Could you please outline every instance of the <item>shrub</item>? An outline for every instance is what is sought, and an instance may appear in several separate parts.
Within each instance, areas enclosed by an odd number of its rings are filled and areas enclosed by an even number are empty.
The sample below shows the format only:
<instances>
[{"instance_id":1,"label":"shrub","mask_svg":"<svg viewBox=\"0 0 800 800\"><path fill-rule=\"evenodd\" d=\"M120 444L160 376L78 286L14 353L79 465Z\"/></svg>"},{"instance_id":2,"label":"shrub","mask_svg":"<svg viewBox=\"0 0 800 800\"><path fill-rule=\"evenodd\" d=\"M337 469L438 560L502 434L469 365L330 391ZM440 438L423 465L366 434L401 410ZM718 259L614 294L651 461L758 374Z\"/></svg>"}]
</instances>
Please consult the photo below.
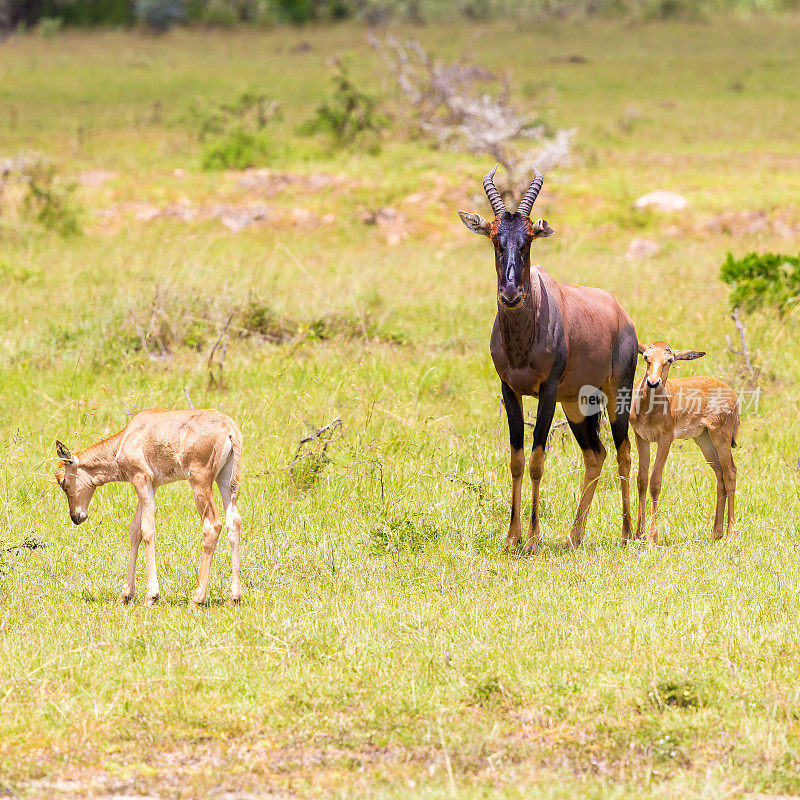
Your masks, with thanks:
<instances>
[{"instance_id":1,"label":"shrub","mask_svg":"<svg viewBox=\"0 0 800 800\"><path fill-rule=\"evenodd\" d=\"M134 4L128 0L105 0L101 3L96 0L42 0L42 2L26 4L31 8L31 13L37 13L44 17L60 18L66 26L121 25L128 25L134 22Z\"/></svg>"},{"instance_id":2,"label":"shrub","mask_svg":"<svg viewBox=\"0 0 800 800\"><path fill-rule=\"evenodd\" d=\"M571 129L554 130L539 116L512 103L508 77L499 77L478 64L446 63L434 57L417 41L401 42L391 36L383 42L371 36L370 43L378 52L397 84L408 121L420 136L430 138L435 145L487 155L504 167L502 177L498 176L497 186L502 196L515 200L528 188L531 178L531 165L535 163L544 172L569 161L571 139L575 131ZM527 144L532 141L536 144L532 149Z\"/></svg>"},{"instance_id":3,"label":"shrub","mask_svg":"<svg viewBox=\"0 0 800 800\"><path fill-rule=\"evenodd\" d=\"M220 137L213 140L206 146L202 161L202 168L206 170L229 169L244 169L255 166L265 161L271 150L269 140L263 135L248 131L241 128L235 128Z\"/></svg>"},{"instance_id":4,"label":"shrub","mask_svg":"<svg viewBox=\"0 0 800 800\"><path fill-rule=\"evenodd\" d=\"M205 143L202 159L202 167L209 170L218 169L242 169L267 163L276 153L275 137L267 131L271 122L280 116L278 104L262 94L249 92L242 94L235 102L221 104L208 109L192 109L198 125L198 138Z\"/></svg>"},{"instance_id":5,"label":"shrub","mask_svg":"<svg viewBox=\"0 0 800 800\"><path fill-rule=\"evenodd\" d=\"M242 336L256 336L273 343L284 343L289 341L297 334L298 326L293 320L281 318L267 305L256 298L251 298L240 312L240 324Z\"/></svg>"},{"instance_id":6,"label":"shrub","mask_svg":"<svg viewBox=\"0 0 800 800\"><path fill-rule=\"evenodd\" d=\"M232 3L227 0L210 0L203 10L199 20L208 25L225 28L236 26L241 20L239 10Z\"/></svg>"},{"instance_id":7,"label":"shrub","mask_svg":"<svg viewBox=\"0 0 800 800\"><path fill-rule=\"evenodd\" d=\"M38 30L41 35L46 38L53 37L61 31L63 27L63 19L59 17L42 17L38 24Z\"/></svg>"},{"instance_id":8,"label":"shrub","mask_svg":"<svg viewBox=\"0 0 800 800\"><path fill-rule=\"evenodd\" d=\"M296 24L302 24L312 21L316 16L313 0L273 0L273 6L279 20Z\"/></svg>"},{"instance_id":9,"label":"shrub","mask_svg":"<svg viewBox=\"0 0 800 800\"><path fill-rule=\"evenodd\" d=\"M183 5L179 0L136 0L135 11L137 20L147 28L154 32L165 32L178 23L185 21L186 17Z\"/></svg>"},{"instance_id":10,"label":"shrub","mask_svg":"<svg viewBox=\"0 0 800 800\"><path fill-rule=\"evenodd\" d=\"M53 230L64 236L80 233L80 209L74 198L76 185L59 175L54 164L42 156L34 155L14 158L0 164L0 194L1 196L7 183L14 182L22 187L18 195L21 200L19 212L32 217L49 230Z\"/></svg>"},{"instance_id":11,"label":"shrub","mask_svg":"<svg viewBox=\"0 0 800 800\"><path fill-rule=\"evenodd\" d=\"M794 308L800 299L800 256L791 256L771 253L759 254L753 252L738 260L729 253L720 273L721 280L731 287L730 301L731 307L752 310L763 307L776 309L780 314L786 314Z\"/></svg>"},{"instance_id":12,"label":"shrub","mask_svg":"<svg viewBox=\"0 0 800 800\"><path fill-rule=\"evenodd\" d=\"M347 65L337 58L335 66L336 71L332 78L334 89L331 95L318 106L314 116L301 127L301 134L327 133L331 135L336 149L356 145L365 146L374 151L379 148L379 134L388 124L388 119L379 112L376 98L362 91L351 77Z\"/></svg>"}]
</instances>

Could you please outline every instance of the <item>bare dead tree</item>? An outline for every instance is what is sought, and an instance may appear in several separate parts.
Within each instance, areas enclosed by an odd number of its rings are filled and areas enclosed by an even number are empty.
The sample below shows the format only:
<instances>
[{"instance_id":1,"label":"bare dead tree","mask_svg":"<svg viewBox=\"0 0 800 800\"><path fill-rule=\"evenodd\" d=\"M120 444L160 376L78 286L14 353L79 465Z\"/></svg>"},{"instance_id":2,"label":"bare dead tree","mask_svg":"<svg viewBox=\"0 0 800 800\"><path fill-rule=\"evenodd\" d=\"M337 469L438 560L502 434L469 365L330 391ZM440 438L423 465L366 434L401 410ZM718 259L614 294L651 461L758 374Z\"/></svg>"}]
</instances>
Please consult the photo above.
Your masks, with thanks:
<instances>
[{"instance_id":1,"label":"bare dead tree","mask_svg":"<svg viewBox=\"0 0 800 800\"><path fill-rule=\"evenodd\" d=\"M729 352L740 358L739 367L739 371L746 378L748 386L754 389L759 380L760 370L755 367L751 358L746 338L746 328L740 316L738 307L733 310L731 316L739 337L741 350L734 349L730 336L726 334L725 338Z\"/></svg>"},{"instance_id":2,"label":"bare dead tree","mask_svg":"<svg viewBox=\"0 0 800 800\"><path fill-rule=\"evenodd\" d=\"M402 42L391 36L382 41L371 35L369 42L377 51L393 76L421 131L432 138L441 146L467 150L474 153L489 156L504 167L508 182L497 187L504 199L518 196L528 185L533 164L545 171L568 160L573 130L560 130L550 137L545 126L536 122L533 114L511 104L509 76L498 76L477 65L448 64L434 58L416 41ZM526 141L535 143L535 147L524 147Z\"/></svg>"}]
</instances>

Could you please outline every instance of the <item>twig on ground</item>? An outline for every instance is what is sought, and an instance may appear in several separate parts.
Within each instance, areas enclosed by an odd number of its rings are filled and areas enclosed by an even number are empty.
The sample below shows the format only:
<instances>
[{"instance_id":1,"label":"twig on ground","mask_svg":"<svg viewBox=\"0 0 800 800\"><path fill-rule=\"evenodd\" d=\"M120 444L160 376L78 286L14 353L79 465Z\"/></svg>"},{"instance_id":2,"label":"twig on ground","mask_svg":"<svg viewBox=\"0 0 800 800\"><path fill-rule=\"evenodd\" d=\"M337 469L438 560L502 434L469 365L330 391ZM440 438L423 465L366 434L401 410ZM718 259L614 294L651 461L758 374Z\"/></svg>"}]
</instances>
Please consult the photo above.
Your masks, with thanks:
<instances>
[{"instance_id":1,"label":"twig on ground","mask_svg":"<svg viewBox=\"0 0 800 800\"><path fill-rule=\"evenodd\" d=\"M229 327L233 318L235 312L232 311L228 316L220 334L211 349L207 361L207 366L209 374L209 385L222 385L223 369L226 352L227 341L225 339ZM215 366L214 360L214 356L221 342L222 343L221 358ZM213 373L216 365L219 371L218 377Z\"/></svg>"},{"instance_id":2,"label":"twig on ground","mask_svg":"<svg viewBox=\"0 0 800 800\"><path fill-rule=\"evenodd\" d=\"M194 406L191 399L189 394L188 387L186 386L185 385L183 390L187 401L190 408L194 410Z\"/></svg>"},{"instance_id":3,"label":"twig on ground","mask_svg":"<svg viewBox=\"0 0 800 800\"><path fill-rule=\"evenodd\" d=\"M554 437L558 432L561 437L559 441L562 445L563 444L568 428L567 429L568 423L566 419L562 419L553 424L549 433L548 438L547 447L550 448L553 442Z\"/></svg>"},{"instance_id":4,"label":"twig on ground","mask_svg":"<svg viewBox=\"0 0 800 800\"><path fill-rule=\"evenodd\" d=\"M334 432L342 427L341 418L342 417L338 416L326 425L312 433L300 439L294 456L287 466L291 475L294 475L294 466L307 455L301 453L305 446L315 441L319 440L322 445L319 455L324 456L333 439Z\"/></svg>"},{"instance_id":5,"label":"twig on ground","mask_svg":"<svg viewBox=\"0 0 800 800\"><path fill-rule=\"evenodd\" d=\"M379 475L380 486L381 496L381 504L384 505L385 503L384 480L383 467L383 463L380 459L374 458L376 459L367 459L367 462L374 465L378 469Z\"/></svg>"},{"instance_id":6,"label":"twig on ground","mask_svg":"<svg viewBox=\"0 0 800 800\"><path fill-rule=\"evenodd\" d=\"M451 482L462 485L474 492L478 495L479 503L483 503L485 492L483 483L477 483L473 482L454 474L449 474L444 477Z\"/></svg>"},{"instance_id":7,"label":"twig on ground","mask_svg":"<svg viewBox=\"0 0 800 800\"><path fill-rule=\"evenodd\" d=\"M26 536L20 544L13 545L0 549L0 552L7 553L17 552L24 549L33 550L46 547L47 544L37 539L33 536Z\"/></svg>"}]
</instances>

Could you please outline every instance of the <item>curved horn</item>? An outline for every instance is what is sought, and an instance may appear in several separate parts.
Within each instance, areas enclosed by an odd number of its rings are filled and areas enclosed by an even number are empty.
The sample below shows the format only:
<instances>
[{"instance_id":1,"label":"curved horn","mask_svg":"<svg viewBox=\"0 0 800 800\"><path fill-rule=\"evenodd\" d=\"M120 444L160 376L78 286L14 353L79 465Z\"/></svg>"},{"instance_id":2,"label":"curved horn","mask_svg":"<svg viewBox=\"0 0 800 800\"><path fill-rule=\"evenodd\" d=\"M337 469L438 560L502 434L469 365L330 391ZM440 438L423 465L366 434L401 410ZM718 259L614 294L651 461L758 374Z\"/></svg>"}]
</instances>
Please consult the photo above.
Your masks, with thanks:
<instances>
[{"instance_id":1,"label":"curved horn","mask_svg":"<svg viewBox=\"0 0 800 800\"><path fill-rule=\"evenodd\" d=\"M543 176L534 166L534 171L535 177L523 198L517 208L517 213L529 218L532 207L543 185Z\"/></svg>"},{"instance_id":2,"label":"curved horn","mask_svg":"<svg viewBox=\"0 0 800 800\"><path fill-rule=\"evenodd\" d=\"M494 184L493 178L499 164L495 164L494 168L483 178L483 186L490 203L495 216L503 212L507 212L507 208Z\"/></svg>"}]
</instances>

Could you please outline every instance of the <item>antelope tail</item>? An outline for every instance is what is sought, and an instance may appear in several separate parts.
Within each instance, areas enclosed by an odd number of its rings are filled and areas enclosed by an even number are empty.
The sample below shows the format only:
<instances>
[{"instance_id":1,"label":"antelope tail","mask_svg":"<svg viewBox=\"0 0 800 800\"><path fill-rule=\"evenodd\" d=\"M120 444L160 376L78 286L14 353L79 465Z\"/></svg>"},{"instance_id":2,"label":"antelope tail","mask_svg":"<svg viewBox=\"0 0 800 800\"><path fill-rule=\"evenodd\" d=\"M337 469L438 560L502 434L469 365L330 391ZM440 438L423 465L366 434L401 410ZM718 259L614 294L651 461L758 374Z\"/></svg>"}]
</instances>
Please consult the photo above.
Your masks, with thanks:
<instances>
[{"instance_id":1,"label":"antelope tail","mask_svg":"<svg viewBox=\"0 0 800 800\"><path fill-rule=\"evenodd\" d=\"M242 462L243 440L240 432L238 430L231 434L230 437L234 462L231 477L230 489L234 498L236 498L240 481L242 469Z\"/></svg>"}]
</instances>

